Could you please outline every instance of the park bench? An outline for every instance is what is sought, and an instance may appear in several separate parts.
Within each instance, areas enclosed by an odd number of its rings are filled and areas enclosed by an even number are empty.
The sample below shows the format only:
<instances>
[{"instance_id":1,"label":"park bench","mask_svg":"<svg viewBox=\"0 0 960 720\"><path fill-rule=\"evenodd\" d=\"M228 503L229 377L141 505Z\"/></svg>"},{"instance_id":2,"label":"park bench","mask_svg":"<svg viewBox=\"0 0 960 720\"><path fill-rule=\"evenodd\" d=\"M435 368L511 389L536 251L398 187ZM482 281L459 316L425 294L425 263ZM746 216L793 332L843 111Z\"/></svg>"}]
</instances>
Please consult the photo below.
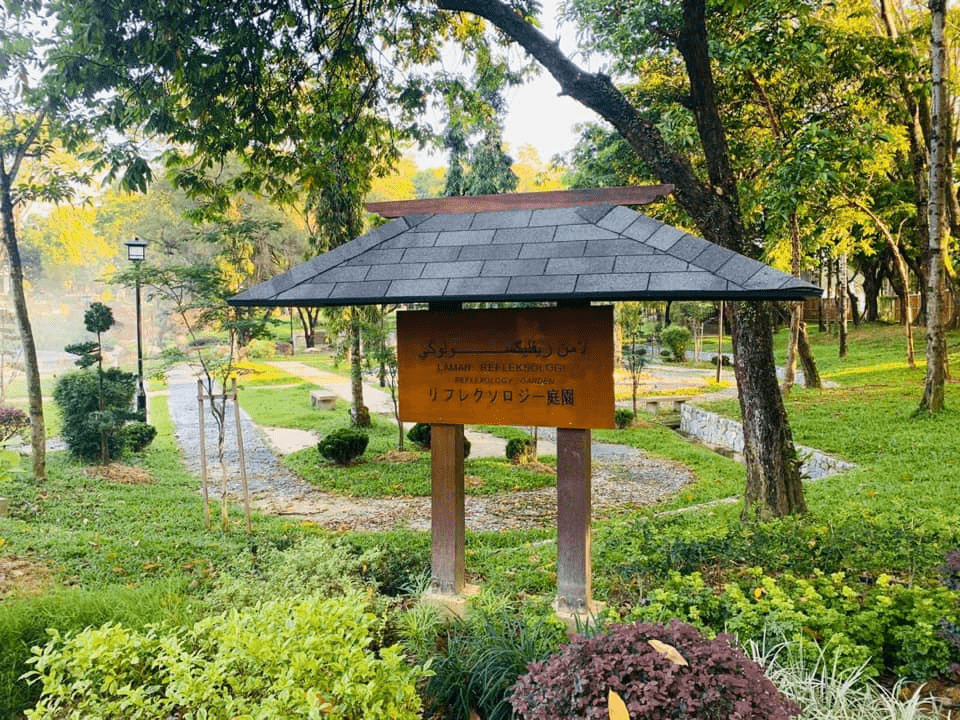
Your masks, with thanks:
<instances>
[{"instance_id":1,"label":"park bench","mask_svg":"<svg viewBox=\"0 0 960 720\"><path fill-rule=\"evenodd\" d=\"M310 402L312 408L325 410L334 408L336 403L336 396L326 389L310 390Z\"/></svg>"},{"instance_id":2,"label":"park bench","mask_svg":"<svg viewBox=\"0 0 960 720\"><path fill-rule=\"evenodd\" d=\"M670 405L673 412L680 412L683 404L693 399L689 396L652 396L640 398L644 403L647 412L654 414L658 413L661 409L661 405Z\"/></svg>"}]
</instances>

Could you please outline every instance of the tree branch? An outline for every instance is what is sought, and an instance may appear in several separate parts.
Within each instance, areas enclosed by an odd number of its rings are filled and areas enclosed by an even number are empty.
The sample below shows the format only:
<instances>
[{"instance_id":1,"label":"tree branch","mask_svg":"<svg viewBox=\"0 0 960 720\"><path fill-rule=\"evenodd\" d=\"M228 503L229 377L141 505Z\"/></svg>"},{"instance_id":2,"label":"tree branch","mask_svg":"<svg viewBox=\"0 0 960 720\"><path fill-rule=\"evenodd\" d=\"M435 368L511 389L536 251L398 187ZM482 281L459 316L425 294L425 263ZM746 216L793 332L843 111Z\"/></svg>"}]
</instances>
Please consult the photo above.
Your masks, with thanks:
<instances>
[{"instance_id":1,"label":"tree branch","mask_svg":"<svg viewBox=\"0 0 960 720\"><path fill-rule=\"evenodd\" d=\"M547 69L559 84L562 91L612 124L660 181L674 185L676 199L695 221L705 238L725 246L730 246L731 207L719 197L728 189L717 192L697 177L689 160L670 148L657 128L642 116L606 75L589 73L575 64L560 50L558 45L522 17L511 7L500 0L437 0L437 7L443 10L468 13L483 17L510 37Z\"/></svg>"}]
</instances>

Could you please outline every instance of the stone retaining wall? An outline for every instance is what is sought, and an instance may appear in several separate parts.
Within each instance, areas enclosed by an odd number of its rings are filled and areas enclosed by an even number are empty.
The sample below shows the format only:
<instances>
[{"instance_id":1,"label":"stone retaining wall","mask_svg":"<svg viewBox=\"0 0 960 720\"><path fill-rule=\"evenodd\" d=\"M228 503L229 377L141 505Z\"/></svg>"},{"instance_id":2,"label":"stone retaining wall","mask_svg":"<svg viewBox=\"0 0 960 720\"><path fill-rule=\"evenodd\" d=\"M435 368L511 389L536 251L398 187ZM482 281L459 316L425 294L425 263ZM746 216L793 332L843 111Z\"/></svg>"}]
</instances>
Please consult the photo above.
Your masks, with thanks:
<instances>
[{"instance_id":1,"label":"stone retaining wall","mask_svg":"<svg viewBox=\"0 0 960 720\"><path fill-rule=\"evenodd\" d=\"M703 409L688 402L681 407L681 416L680 432L693 437L708 445L725 449L738 455L742 455L744 443L741 423ZM815 479L831 475L854 468L853 464L828 455L818 450L797 445L797 449L802 458L801 471L804 476Z\"/></svg>"}]
</instances>

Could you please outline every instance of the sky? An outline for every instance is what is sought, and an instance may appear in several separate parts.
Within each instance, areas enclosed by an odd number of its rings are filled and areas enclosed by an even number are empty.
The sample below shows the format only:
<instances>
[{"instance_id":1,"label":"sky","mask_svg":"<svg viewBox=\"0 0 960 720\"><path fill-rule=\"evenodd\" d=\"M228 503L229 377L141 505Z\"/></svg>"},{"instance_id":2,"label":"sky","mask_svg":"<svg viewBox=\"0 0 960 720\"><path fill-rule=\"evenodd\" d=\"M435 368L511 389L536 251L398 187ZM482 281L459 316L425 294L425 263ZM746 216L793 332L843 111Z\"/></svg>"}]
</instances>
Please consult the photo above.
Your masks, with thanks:
<instances>
[{"instance_id":1,"label":"sky","mask_svg":"<svg viewBox=\"0 0 960 720\"><path fill-rule=\"evenodd\" d=\"M541 160L547 162L556 154L572 149L578 136L573 127L578 123L601 120L596 114L568 96L559 96L560 86L544 69L532 82L519 88L513 88L507 93L508 111L505 126L504 140L513 151L524 145L531 145L538 149ZM576 29L568 22L557 27L559 0L542 0L542 31L550 38L559 38L561 49L584 69L595 71L599 69L596 61L588 62L577 51Z\"/></svg>"},{"instance_id":2,"label":"sky","mask_svg":"<svg viewBox=\"0 0 960 720\"><path fill-rule=\"evenodd\" d=\"M509 152L514 153L525 144L536 148L542 161L547 162L555 155L572 149L578 136L574 128L579 123L599 120L597 115L569 97L559 95L559 85L544 69L523 86L509 89L505 94L507 109L504 132L504 140ZM551 39L559 38L561 49L581 67L592 72L600 69L598 61L588 62L577 51L576 29L569 23L558 25L559 6L563 0L541 0L542 9L541 18L543 32ZM444 165L446 160L442 153L414 153L421 167ZM523 52L515 45L517 53Z\"/></svg>"}]
</instances>

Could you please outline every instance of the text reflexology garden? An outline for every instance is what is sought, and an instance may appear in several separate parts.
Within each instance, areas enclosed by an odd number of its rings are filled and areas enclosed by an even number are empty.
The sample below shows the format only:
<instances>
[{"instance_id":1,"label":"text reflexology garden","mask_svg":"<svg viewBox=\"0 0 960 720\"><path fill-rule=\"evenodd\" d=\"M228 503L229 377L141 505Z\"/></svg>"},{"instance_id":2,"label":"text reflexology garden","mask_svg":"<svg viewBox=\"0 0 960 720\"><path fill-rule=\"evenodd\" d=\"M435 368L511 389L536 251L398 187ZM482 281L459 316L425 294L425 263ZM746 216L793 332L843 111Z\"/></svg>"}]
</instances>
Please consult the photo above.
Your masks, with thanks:
<instances>
[{"instance_id":1,"label":"text reflexology garden","mask_svg":"<svg viewBox=\"0 0 960 720\"><path fill-rule=\"evenodd\" d=\"M956 384L947 387L948 410L932 418L913 417L924 369L907 369L898 327L870 326L853 331L848 359L837 361L834 338L814 333L814 347L828 390L794 389L786 402L797 441L854 462L857 469L806 484L808 515L743 526L738 504L706 504L739 493L744 470L731 461L695 447L658 425L640 419L631 429L596 432L598 440L631 444L690 467L698 479L661 507L627 509L595 521L593 539L594 594L606 607L565 654L567 638L551 607L556 585L556 552L551 529L466 534L469 580L482 586L466 620L447 624L418 601L428 574L430 536L400 529L377 533L333 532L309 523L260 516L248 536L239 513L228 531L204 531L197 479L183 470L162 396L151 398L150 416L160 432L153 446L125 461L146 471L143 483L111 482L62 453L53 453L49 482L39 488L16 476L4 478L1 494L11 499L10 516L0 521L4 559L32 568L29 590L4 597L0 619L3 717L57 718L410 717L510 717L515 706L528 718L549 706L554 717L607 717L608 689L625 698L630 717L738 717L785 717L801 708L804 717L915 717L918 700L896 702L883 692L900 680L956 682L960 657L959 484L954 459L960 422ZM395 429L378 418L360 468L376 470L378 454L396 446ZM700 630L695 641L681 625L659 630L660 641L676 648L687 667L650 648L648 623L669 623L677 619ZM763 659L780 694L768 690L730 652L730 642ZM254 418L276 424L276 403L251 403ZM701 687L719 687L714 704L682 683L692 676ZM583 706L557 710L557 698L573 697L578 687ZM744 685L750 688L733 707L730 690ZM534 660L539 675L517 682ZM307 396L301 386L272 391ZM247 395L255 397L257 380L250 376ZM348 423L347 408L338 406L340 424ZM614 641L589 639L609 632Z\"/></svg>"}]
</instances>

